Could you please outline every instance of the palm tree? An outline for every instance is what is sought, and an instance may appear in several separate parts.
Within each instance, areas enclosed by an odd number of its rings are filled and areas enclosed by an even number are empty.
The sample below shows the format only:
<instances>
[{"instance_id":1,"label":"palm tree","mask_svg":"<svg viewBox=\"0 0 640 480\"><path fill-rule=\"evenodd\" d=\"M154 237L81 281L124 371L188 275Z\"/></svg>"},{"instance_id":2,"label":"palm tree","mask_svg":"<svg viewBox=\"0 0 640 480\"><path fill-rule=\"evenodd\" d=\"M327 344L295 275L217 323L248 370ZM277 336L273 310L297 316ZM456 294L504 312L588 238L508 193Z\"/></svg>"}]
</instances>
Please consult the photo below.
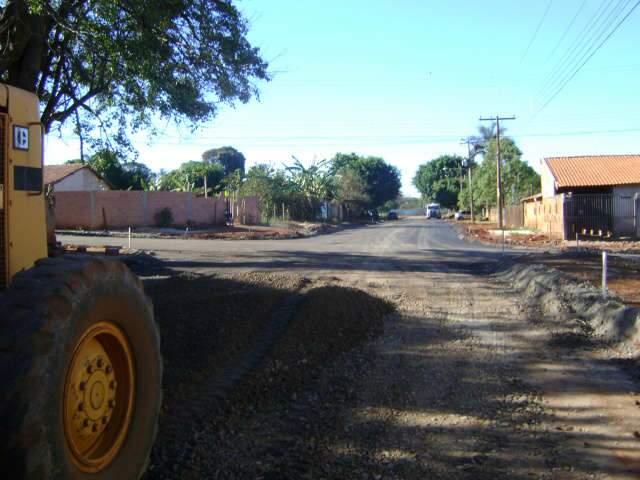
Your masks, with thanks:
<instances>
[{"instance_id":1,"label":"palm tree","mask_svg":"<svg viewBox=\"0 0 640 480\"><path fill-rule=\"evenodd\" d=\"M293 156L294 164L286 167L286 171L290 173L292 181L298 188L303 195L309 199L319 199L323 200L330 197L332 178L328 168L329 160L313 161L309 167L305 167L300 160Z\"/></svg>"},{"instance_id":2,"label":"palm tree","mask_svg":"<svg viewBox=\"0 0 640 480\"><path fill-rule=\"evenodd\" d=\"M478 130L479 135L470 137L473 147L471 153L472 159L477 155L485 153L489 142L497 137L497 124L493 122L488 125L479 125ZM508 128L501 126L500 131L501 137L503 137Z\"/></svg>"}]
</instances>

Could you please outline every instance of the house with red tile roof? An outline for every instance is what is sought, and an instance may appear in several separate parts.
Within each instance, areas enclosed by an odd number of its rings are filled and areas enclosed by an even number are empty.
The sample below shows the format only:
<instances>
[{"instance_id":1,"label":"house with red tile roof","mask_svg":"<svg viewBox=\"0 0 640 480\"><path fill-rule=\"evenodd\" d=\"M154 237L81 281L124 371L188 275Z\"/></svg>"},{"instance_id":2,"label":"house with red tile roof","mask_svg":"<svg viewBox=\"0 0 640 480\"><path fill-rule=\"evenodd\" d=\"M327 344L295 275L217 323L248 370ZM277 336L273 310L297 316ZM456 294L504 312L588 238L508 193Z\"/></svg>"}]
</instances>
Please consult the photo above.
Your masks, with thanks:
<instances>
[{"instance_id":1,"label":"house with red tile roof","mask_svg":"<svg viewBox=\"0 0 640 480\"><path fill-rule=\"evenodd\" d=\"M45 186L53 186L54 190L58 192L65 191L104 191L113 189L111 185L106 180L87 165L79 163L74 164L52 165L45 165L44 170L44 182Z\"/></svg>"},{"instance_id":2,"label":"house with red tile roof","mask_svg":"<svg viewBox=\"0 0 640 480\"><path fill-rule=\"evenodd\" d=\"M607 193L616 195L640 193L640 155L593 155L591 156L547 157L542 162L541 180L542 184L542 193L544 197L551 197L560 193Z\"/></svg>"},{"instance_id":3,"label":"house with red tile roof","mask_svg":"<svg viewBox=\"0 0 640 480\"><path fill-rule=\"evenodd\" d=\"M542 198L547 199L562 197L565 238L575 238L575 234L610 236L640 236L640 155L591 155L587 156L551 157L543 159L541 173Z\"/></svg>"}]
</instances>

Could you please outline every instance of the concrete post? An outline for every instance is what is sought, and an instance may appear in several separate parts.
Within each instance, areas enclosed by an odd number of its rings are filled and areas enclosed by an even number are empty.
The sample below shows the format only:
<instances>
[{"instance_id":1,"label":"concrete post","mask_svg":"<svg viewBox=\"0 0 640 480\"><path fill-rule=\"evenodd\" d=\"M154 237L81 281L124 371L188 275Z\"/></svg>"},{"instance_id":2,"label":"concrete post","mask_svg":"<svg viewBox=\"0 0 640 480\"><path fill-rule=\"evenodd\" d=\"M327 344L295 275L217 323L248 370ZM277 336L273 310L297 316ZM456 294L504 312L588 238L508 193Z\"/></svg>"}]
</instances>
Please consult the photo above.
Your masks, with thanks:
<instances>
[{"instance_id":1,"label":"concrete post","mask_svg":"<svg viewBox=\"0 0 640 480\"><path fill-rule=\"evenodd\" d=\"M193 193L189 192L187 198L187 220L192 222L193 218Z\"/></svg>"}]
</instances>

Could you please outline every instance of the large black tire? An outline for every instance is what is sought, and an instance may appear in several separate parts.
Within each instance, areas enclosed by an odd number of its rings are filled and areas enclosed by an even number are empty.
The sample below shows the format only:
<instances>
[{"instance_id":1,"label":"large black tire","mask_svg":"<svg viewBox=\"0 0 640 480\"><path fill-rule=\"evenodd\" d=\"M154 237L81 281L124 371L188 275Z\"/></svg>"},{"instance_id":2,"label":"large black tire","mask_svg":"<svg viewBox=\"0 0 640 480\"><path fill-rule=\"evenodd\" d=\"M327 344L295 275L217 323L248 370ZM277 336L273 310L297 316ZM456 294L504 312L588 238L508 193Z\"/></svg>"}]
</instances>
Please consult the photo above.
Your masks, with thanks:
<instances>
[{"instance_id":1,"label":"large black tire","mask_svg":"<svg viewBox=\"0 0 640 480\"><path fill-rule=\"evenodd\" d=\"M140 478L146 469L156 434L161 401L162 364L159 333L153 315L153 309L139 279L120 262L75 256L40 260L35 267L16 276L11 286L0 298L0 470L3 478L20 479L127 480ZM135 400L128 432L114 459L97 473L88 473L78 468L71 457L63 426L63 394L66 376L76 343L93 323L108 320L117 325L127 338L131 347L136 374L134 384Z\"/></svg>"}]
</instances>

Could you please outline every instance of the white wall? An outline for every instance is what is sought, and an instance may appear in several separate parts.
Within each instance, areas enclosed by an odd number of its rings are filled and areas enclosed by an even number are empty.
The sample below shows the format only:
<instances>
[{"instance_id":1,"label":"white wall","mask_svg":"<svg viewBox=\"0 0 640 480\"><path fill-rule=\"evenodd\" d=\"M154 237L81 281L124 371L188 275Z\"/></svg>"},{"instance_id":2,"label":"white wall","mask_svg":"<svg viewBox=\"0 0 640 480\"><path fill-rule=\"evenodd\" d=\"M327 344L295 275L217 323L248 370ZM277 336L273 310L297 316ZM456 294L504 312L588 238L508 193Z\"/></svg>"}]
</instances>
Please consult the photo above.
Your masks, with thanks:
<instances>
[{"instance_id":1,"label":"white wall","mask_svg":"<svg viewBox=\"0 0 640 480\"><path fill-rule=\"evenodd\" d=\"M55 184L55 190L60 192L65 191L103 191L110 190L109 186L106 183L87 168L82 168Z\"/></svg>"},{"instance_id":2,"label":"white wall","mask_svg":"<svg viewBox=\"0 0 640 480\"><path fill-rule=\"evenodd\" d=\"M556 194L555 185L555 180L547 164L543 158L541 161L541 171L540 169L541 177L541 191L544 198L548 198L552 197Z\"/></svg>"},{"instance_id":3,"label":"white wall","mask_svg":"<svg viewBox=\"0 0 640 480\"><path fill-rule=\"evenodd\" d=\"M636 184L632 185L616 186L613 189L613 194L619 196L628 196L633 197L637 194L640 194L640 184Z\"/></svg>"}]
</instances>

